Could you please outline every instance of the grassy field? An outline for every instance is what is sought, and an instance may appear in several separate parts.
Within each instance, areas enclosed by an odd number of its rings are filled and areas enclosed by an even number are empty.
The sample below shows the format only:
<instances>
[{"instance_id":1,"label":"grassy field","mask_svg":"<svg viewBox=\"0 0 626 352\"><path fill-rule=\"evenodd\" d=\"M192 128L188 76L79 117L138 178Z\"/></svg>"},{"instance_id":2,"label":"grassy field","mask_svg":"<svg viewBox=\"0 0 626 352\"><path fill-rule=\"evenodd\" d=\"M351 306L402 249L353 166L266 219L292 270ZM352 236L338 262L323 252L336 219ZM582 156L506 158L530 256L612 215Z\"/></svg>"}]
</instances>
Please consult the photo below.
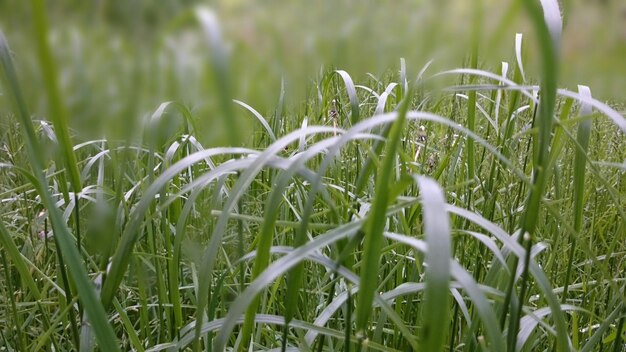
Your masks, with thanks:
<instances>
[{"instance_id":1,"label":"grassy field","mask_svg":"<svg viewBox=\"0 0 626 352\"><path fill-rule=\"evenodd\" d=\"M259 6L249 1L216 1L211 9L192 1L164 1L158 6L144 2L0 2L0 351L220 351L224 350L341 351L626 351L626 156L622 51L619 32L603 37L606 58L588 66L571 53L589 44L573 23L583 20L575 5L560 9L557 1L463 2L397 1L387 9L373 2L323 2L311 7L296 1ZM607 73L598 100L592 85L572 85L573 71L582 74Z\"/></svg>"}]
</instances>

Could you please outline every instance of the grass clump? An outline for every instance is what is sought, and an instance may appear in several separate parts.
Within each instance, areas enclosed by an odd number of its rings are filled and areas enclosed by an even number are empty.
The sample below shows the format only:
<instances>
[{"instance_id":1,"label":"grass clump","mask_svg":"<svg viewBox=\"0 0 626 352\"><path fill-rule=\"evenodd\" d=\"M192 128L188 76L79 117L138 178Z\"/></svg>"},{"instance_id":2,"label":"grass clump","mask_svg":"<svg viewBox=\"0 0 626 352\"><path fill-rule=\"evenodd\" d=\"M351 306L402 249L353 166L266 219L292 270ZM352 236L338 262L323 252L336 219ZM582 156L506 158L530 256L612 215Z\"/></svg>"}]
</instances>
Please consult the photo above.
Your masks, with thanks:
<instances>
[{"instance_id":1,"label":"grass clump","mask_svg":"<svg viewBox=\"0 0 626 352\"><path fill-rule=\"evenodd\" d=\"M0 345L7 350L316 350L415 350L442 351L621 350L624 346L624 239L626 220L624 174L626 119L612 107L593 98L590 87L580 86L577 92L557 88L561 19L557 1L523 2L537 31L543 71L536 84L525 69L521 35L517 35L513 58L496 74L481 68L479 42L483 12L476 8L472 49L466 68L438 69L429 62L417 71L401 59L399 69L355 79L348 69L323 69L307 87L307 99L293 107L285 99L289 87L283 81L274 113L262 114L252 105L236 99L234 68L214 13L204 8L177 17L198 22L210 48L210 75L216 95L209 105L227 131L224 143L205 143L201 113L189 104L172 101L161 103L152 114L131 120L132 133L101 131L104 137L89 139L71 129L60 69L55 63L42 2L32 1L34 28L50 123L32 116L15 68L21 60L0 35L2 123L0 159L1 326ZM131 105L124 113L137 113Z\"/></svg>"}]
</instances>

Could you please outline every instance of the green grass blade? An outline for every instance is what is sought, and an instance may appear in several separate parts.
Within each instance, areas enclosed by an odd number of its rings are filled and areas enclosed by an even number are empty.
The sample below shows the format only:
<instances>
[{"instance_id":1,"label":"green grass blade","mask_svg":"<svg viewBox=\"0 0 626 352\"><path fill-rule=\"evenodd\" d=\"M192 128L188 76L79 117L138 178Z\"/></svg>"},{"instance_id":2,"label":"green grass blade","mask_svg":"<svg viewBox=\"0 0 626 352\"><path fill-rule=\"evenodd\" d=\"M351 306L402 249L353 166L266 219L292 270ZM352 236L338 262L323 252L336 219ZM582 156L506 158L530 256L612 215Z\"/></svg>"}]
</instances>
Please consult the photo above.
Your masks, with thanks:
<instances>
[{"instance_id":1,"label":"green grass blade","mask_svg":"<svg viewBox=\"0 0 626 352\"><path fill-rule=\"evenodd\" d=\"M226 47L222 37L221 30L216 14L208 8L204 7L200 7L196 9L195 14L204 32L210 51L212 68L216 78L216 89L222 111L224 124L230 145L235 146L239 144L240 138L232 105L233 84L229 64L229 60Z\"/></svg>"},{"instance_id":2,"label":"green grass blade","mask_svg":"<svg viewBox=\"0 0 626 352\"><path fill-rule=\"evenodd\" d=\"M460 287L464 289L469 297L483 322L487 334L487 338L491 343L491 347L496 351L504 351L505 342L494 312L492 306L483 293L488 287L480 287L473 278L458 262L450 260L449 264L451 276L457 281L456 287ZM407 236L387 233L386 236L396 241L409 245L423 253L427 253L428 248L423 241Z\"/></svg>"},{"instance_id":3,"label":"green grass blade","mask_svg":"<svg viewBox=\"0 0 626 352\"><path fill-rule=\"evenodd\" d=\"M241 315L256 296L260 290L270 284L278 277L282 275L306 258L306 256L339 240L352 235L356 233L363 224L363 221L355 221L337 228L317 237L303 246L296 248L289 254L275 261L264 270L259 277L248 286L245 291L241 293L233 303L224 321L223 325L214 341L214 350L223 350L233 329Z\"/></svg>"},{"instance_id":4,"label":"green grass blade","mask_svg":"<svg viewBox=\"0 0 626 352\"><path fill-rule=\"evenodd\" d=\"M48 41L48 28L45 12L45 1L41 0L31 0L33 12L33 22L38 54L39 63L41 68L46 92L48 97L49 111L50 118L54 126L55 132L62 150L66 168L67 168L73 188L75 194L79 194L82 189L77 160L72 148L73 146L69 133L68 122L68 117L59 87L55 63L52 55Z\"/></svg>"},{"instance_id":5,"label":"green grass blade","mask_svg":"<svg viewBox=\"0 0 626 352\"><path fill-rule=\"evenodd\" d=\"M182 171L199 162L204 161L212 156L223 154L246 154L252 152L251 150L242 148L213 148L200 151L192 154L180 160L171 166L155 179L143 194L131 213L117 248L114 253L108 273L107 279L104 284L102 292L102 301L107 307L111 304L116 291L122 281L131 258L131 253L139 235L139 230L143 220L154 199L168 183Z\"/></svg>"},{"instance_id":6,"label":"green grass blade","mask_svg":"<svg viewBox=\"0 0 626 352\"><path fill-rule=\"evenodd\" d=\"M390 187L394 183L393 173L397 150L405 123L407 113L410 103L410 91L402 103L396 119L392 124L382 163L376 178L376 189L371 211L368 215L365 231L366 235L364 240L363 267L361 274L361 286L357 302L355 323L358 335L367 336L368 321L374 296L378 286L378 271L380 263L380 253L383 240L383 232L386 221L386 210L392 199L389 199Z\"/></svg>"},{"instance_id":7,"label":"green grass blade","mask_svg":"<svg viewBox=\"0 0 626 352\"><path fill-rule=\"evenodd\" d=\"M400 69L399 76L400 82L401 94L405 94L408 90L408 82L407 75L406 62L405 58L401 58L400 61ZM400 100L403 98L399 96Z\"/></svg>"},{"instance_id":8,"label":"green grass blade","mask_svg":"<svg viewBox=\"0 0 626 352\"><path fill-rule=\"evenodd\" d=\"M135 351L142 352L146 350L142 345L140 340L136 332L133 324L126 313L125 309L121 305L118 300L114 300L113 305L118 313L123 324L125 328L129 338L132 346Z\"/></svg>"},{"instance_id":9,"label":"green grass blade","mask_svg":"<svg viewBox=\"0 0 626 352\"><path fill-rule=\"evenodd\" d=\"M573 182L574 194L573 198L574 206L574 229L577 234L581 232L583 225L583 217L585 189L585 176L588 148L592 125L591 119L586 119L579 124L576 139L581 148L577 148L574 159L574 184ZM570 278L573 264L576 245L577 240L571 240L567 267L564 280L563 303L567 299L568 287L570 283ZM592 111L591 105L583 103L580 110L580 116L590 115ZM579 90L580 94L591 99L591 93L589 88L585 86L579 86Z\"/></svg>"},{"instance_id":10,"label":"green grass blade","mask_svg":"<svg viewBox=\"0 0 626 352\"><path fill-rule=\"evenodd\" d=\"M582 94L582 92L577 93L564 89L558 89L557 91L559 95L576 99L580 102L591 106L602 113L610 119L622 132L622 133L626 134L626 117L622 116L619 112L612 108L608 105L589 96Z\"/></svg>"},{"instance_id":11,"label":"green grass blade","mask_svg":"<svg viewBox=\"0 0 626 352\"><path fill-rule=\"evenodd\" d=\"M423 338L423 349L431 351L442 351L449 323L449 292L451 249L450 227L448 214L445 209L445 198L442 190L436 181L424 176L416 176L416 182L418 183L422 200L424 228L424 232L428 246L425 261L428 265L425 275L426 290L425 295L423 318L426 322L422 332Z\"/></svg>"},{"instance_id":12,"label":"green grass blade","mask_svg":"<svg viewBox=\"0 0 626 352\"><path fill-rule=\"evenodd\" d=\"M522 80L522 82L526 82L526 78L523 63L522 45L523 41L523 34L521 33L516 33L515 40L515 53L517 65L517 69L519 70Z\"/></svg>"},{"instance_id":13,"label":"green grass blade","mask_svg":"<svg viewBox=\"0 0 626 352\"><path fill-rule=\"evenodd\" d=\"M199 267L203 275L199 281L199 293L196 317L197 321L202 321L202 317L207 304L207 299L209 287L209 281L226 228L229 219L229 215L235 207L238 201L260 171L265 167L269 160L291 143L299 140L301 136L316 133L333 131L333 128L319 127L309 127L309 128L295 131L281 138L271 145L260 154L256 158L242 174L233 188L218 220L210 240L202 256L201 262ZM196 334L196 338L195 345L198 346L200 335L199 325Z\"/></svg>"},{"instance_id":14,"label":"green grass blade","mask_svg":"<svg viewBox=\"0 0 626 352\"><path fill-rule=\"evenodd\" d=\"M10 55L10 51L3 33L0 31L0 63L2 67L2 78L15 106L26 136L25 140L28 154L37 182L36 188L41 191L42 202L48 211L59 249L63 254L69 271L75 282L78 294L94 331L100 347L104 351L119 351L116 338L112 328L108 321L104 308L97 297L92 283L89 279L86 269L83 265L81 258L70 232L63 220L60 212L46 187L47 182L44 174L41 147L35 133L34 128L20 89Z\"/></svg>"},{"instance_id":15,"label":"green grass blade","mask_svg":"<svg viewBox=\"0 0 626 352\"><path fill-rule=\"evenodd\" d=\"M352 126L359 121L360 117L360 111L358 98L355 86L352 79L349 74L345 71L341 70L337 70L336 73L341 76L346 88L350 102L351 110L350 122Z\"/></svg>"},{"instance_id":16,"label":"green grass blade","mask_svg":"<svg viewBox=\"0 0 626 352\"><path fill-rule=\"evenodd\" d=\"M516 351L521 351L525 344L529 343L529 339L533 330L541 323L541 319L548 316L552 313L552 307L543 307L535 310L523 317L520 322L520 329L517 338ZM589 312L582 308L576 306L568 305L561 305L561 311L576 311Z\"/></svg>"},{"instance_id":17,"label":"green grass blade","mask_svg":"<svg viewBox=\"0 0 626 352\"><path fill-rule=\"evenodd\" d=\"M545 299L552 310L552 316L556 326L558 344L562 350L567 350L571 345L565 320L560 307L560 303L553 291L549 281L544 272L534 260L528 260L528 271L534 278ZM505 247L509 250L519 259L524 258L531 255L526 253L526 249L519 244L513 237L508 234L500 227L478 214L459 207L447 204L447 208L450 213L460 216L470 221L486 230L503 243Z\"/></svg>"},{"instance_id":18,"label":"green grass blade","mask_svg":"<svg viewBox=\"0 0 626 352\"><path fill-rule=\"evenodd\" d=\"M533 182L527 202L525 211L520 224L523 233L528 233L532 236L535 230L539 213L539 207L543 194L546 182L546 169L551 139L553 117L556 101L558 70L557 50L560 37L560 13L555 0L548 0L542 1L543 9L532 0L523 0L535 28L538 33L542 63L541 100L536 125L539 131L537 147L533 153L534 172ZM548 24L544 19L544 14L550 22Z\"/></svg>"},{"instance_id":19,"label":"green grass blade","mask_svg":"<svg viewBox=\"0 0 626 352\"><path fill-rule=\"evenodd\" d=\"M609 315L604 318L602 322L597 328L591 337L587 341L581 349L580 352L589 352L597 350L600 343L602 343L602 339L604 335L610 328L612 324L624 314L624 302L619 302L613 311Z\"/></svg>"},{"instance_id":20,"label":"green grass blade","mask_svg":"<svg viewBox=\"0 0 626 352\"><path fill-rule=\"evenodd\" d=\"M478 69L478 61L479 47L481 35L482 19L483 13L482 6L482 1L478 1L473 5L472 16L472 29L471 42L472 50L470 60L470 69ZM476 119L477 91L470 91L468 94L468 102L467 107L468 111L467 120L467 128L472 132L476 132ZM474 180L476 172L476 158L474 140L470 138L466 140L466 147L468 175L468 180ZM470 206L472 201L472 191L469 187L468 192L467 206ZM472 85L475 81L475 76L471 75L469 79L469 84Z\"/></svg>"},{"instance_id":21,"label":"green grass blade","mask_svg":"<svg viewBox=\"0 0 626 352\"><path fill-rule=\"evenodd\" d=\"M25 284L33 295L36 300L41 299L41 294L35 282L22 257L22 255L16 245L11 235L4 225L4 223L0 220L0 243L7 252L8 256L13 263L19 274L21 279L25 281Z\"/></svg>"},{"instance_id":22,"label":"green grass blade","mask_svg":"<svg viewBox=\"0 0 626 352\"><path fill-rule=\"evenodd\" d=\"M378 115L384 113L385 108L388 98L391 94L391 93L395 88L399 86L397 83L393 82L388 85L383 93L379 96L376 108L374 114L374 115Z\"/></svg>"},{"instance_id":23,"label":"green grass blade","mask_svg":"<svg viewBox=\"0 0 626 352\"><path fill-rule=\"evenodd\" d=\"M562 22L558 3L554 0L542 0L540 5L531 0L525 0L524 3L538 35L542 62L541 99L539 111L534 124L538 129L538 137L533 145L533 184L529 191L524 213L520 219L521 236L526 248L526 255L523 262L524 266L521 283L520 294L520 302L517 308L512 310L508 330L508 348L511 352L515 347L515 338L519 324L523 304L528 286L528 270L530 263L530 250L533 242L548 174L549 153L552 139L552 133L553 115L556 103L558 71L558 51L562 26ZM563 345L564 340L559 338L557 346L561 351L567 349L570 345ZM514 282L514 275L509 279ZM508 288L513 288L511 283ZM554 312L555 315L561 312ZM510 296L511 292L506 293Z\"/></svg>"},{"instance_id":24,"label":"green grass blade","mask_svg":"<svg viewBox=\"0 0 626 352\"><path fill-rule=\"evenodd\" d=\"M274 226L279 214L280 205L283 195L283 191L287 184L290 175L284 174L278 177L271 193L266 202L265 209L265 217L261 227L257 242L257 256L252 269L252 280L259 276L262 271L265 270L270 260L270 248L272 244L274 236ZM247 347L254 323L254 319L259 301L259 296L248 306L241 334L241 338L244 348ZM289 322L290 318L287 314L286 321Z\"/></svg>"},{"instance_id":25,"label":"green grass blade","mask_svg":"<svg viewBox=\"0 0 626 352\"><path fill-rule=\"evenodd\" d=\"M273 131L269 125L266 120L262 115L249 105L245 103L238 100L233 100L233 102L247 110L259 121L270 137L272 142L276 142L276 137Z\"/></svg>"}]
</instances>

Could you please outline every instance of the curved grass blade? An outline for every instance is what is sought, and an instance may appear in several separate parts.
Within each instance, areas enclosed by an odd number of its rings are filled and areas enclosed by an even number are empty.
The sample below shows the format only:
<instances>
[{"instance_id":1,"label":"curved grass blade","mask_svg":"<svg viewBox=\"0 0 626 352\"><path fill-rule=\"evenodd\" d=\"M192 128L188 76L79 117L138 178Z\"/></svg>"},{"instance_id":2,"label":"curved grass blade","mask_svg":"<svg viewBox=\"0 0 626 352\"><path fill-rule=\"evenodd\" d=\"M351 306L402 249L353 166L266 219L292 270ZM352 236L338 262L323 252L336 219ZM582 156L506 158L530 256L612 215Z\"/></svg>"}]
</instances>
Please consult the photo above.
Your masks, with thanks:
<instances>
[{"instance_id":1,"label":"curved grass blade","mask_svg":"<svg viewBox=\"0 0 626 352\"><path fill-rule=\"evenodd\" d=\"M385 90L380 96L378 100L374 115L378 115L384 113L385 108L387 101L388 98L391 93L398 85L397 83L393 82L387 86Z\"/></svg>"},{"instance_id":2,"label":"curved grass blade","mask_svg":"<svg viewBox=\"0 0 626 352\"><path fill-rule=\"evenodd\" d=\"M336 70L335 73L339 74L344 82L349 99L351 107L351 112L350 121L351 125L355 124L359 121L360 113L359 103L357 94L355 86L352 79L349 74L345 71L341 70Z\"/></svg>"},{"instance_id":3,"label":"curved grass blade","mask_svg":"<svg viewBox=\"0 0 626 352\"><path fill-rule=\"evenodd\" d=\"M508 268L506 266L506 261L502 252L498 247L493 239L483 234L472 231L463 230L462 232L466 233L479 241L484 245L492 252L494 256L502 265L502 269L508 272Z\"/></svg>"},{"instance_id":4,"label":"curved grass blade","mask_svg":"<svg viewBox=\"0 0 626 352\"><path fill-rule=\"evenodd\" d=\"M223 164L195 180L192 185L187 186L179 193L170 198L177 198L182 197L182 194L192 191L192 193L188 198L178 220L176 228L176 236L174 246L174 260L178 261L180 257L180 247L185 230L185 224L197 197L201 192L205 185L212 180L236 170L245 170L256 161L254 158L246 158ZM289 172L293 170L311 182L314 180L314 172L302 167L296 168L278 157L277 159L267 161L266 166L275 167L286 170ZM263 268L262 263L267 261L267 259L260 258L255 261L254 272L258 272ZM256 303L249 304L248 311L253 320L256 307ZM267 217L262 221L264 228L266 223L271 223ZM259 251L263 252L263 244L259 244ZM166 201L162 206L167 206L170 201ZM262 240L260 242L267 242L267 239ZM324 149L323 145L318 149ZM324 192L322 196L327 196ZM269 237L266 233L264 237Z\"/></svg>"},{"instance_id":5,"label":"curved grass blade","mask_svg":"<svg viewBox=\"0 0 626 352\"><path fill-rule=\"evenodd\" d=\"M183 117L185 123L187 124L186 129L186 133L198 134L198 130L196 124L190 111L182 104L178 102L171 101L161 103L152 115L150 119L149 129L150 133L149 138L152 142L160 133L159 132L161 121L165 118L166 112L170 109L175 109L180 112ZM154 148L158 146L153 145Z\"/></svg>"},{"instance_id":6,"label":"curved grass blade","mask_svg":"<svg viewBox=\"0 0 626 352\"><path fill-rule=\"evenodd\" d=\"M324 327L322 327L303 321L294 319L291 323L291 325L304 331L315 331L319 334L339 339L343 339L345 335L344 331L339 331ZM265 324L282 325L286 324L283 316L264 314L258 314L254 321L257 323ZM191 342L192 338L189 334L184 336L178 344L164 344L155 348L148 349L147 352L155 352L173 348L180 350ZM226 323L226 318L222 318L202 324L201 329L202 333L214 332L221 331ZM374 342L369 341L368 346L371 350L388 352L389 351L399 351ZM243 323L244 318L242 316L235 320L235 325ZM352 343L358 342L358 338L353 335L349 337ZM287 349L287 351L302 351L302 347L297 349ZM194 322L193 324L190 328L196 327Z\"/></svg>"},{"instance_id":7,"label":"curved grass blade","mask_svg":"<svg viewBox=\"0 0 626 352\"><path fill-rule=\"evenodd\" d=\"M358 137L361 131L367 131L379 124L382 119L374 118L360 122L351 128L342 135L337 142L332 144L328 151L324 160L318 171L318 177L312 184L301 220L301 226L298 227L294 241L294 246L302 246L306 240L306 236L313 207L313 201L321 185L321 180L331 162L335 157L341 148L349 141ZM302 285L303 268L301 264L295 267L288 275L288 281L285 306L285 315L288 323L296 312L298 293ZM342 264L342 259L339 259L338 263Z\"/></svg>"},{"instance_id":8,"label":"curved grass blade","mask_svg":"<svg viewBox=\"0 0 626 352\"><path fill-rule=\"evenodd\" d=\"M273 241L274 232L274 228L280 208L280 203L283 197L283 193L293 175L304 167L305 162L324 150L328 144L333 144L337 137L334 137L325 141L318 143L307 151L299 154L294 158L291 166L277 178L276 182L272 185L272 190L265 204L265 215L258 238L257 247L257 256L252 269L252 279L255 279L267 266L269 262L271 245ZM259 301L258 296L248 307L245 320L242 328L241 339L245 345L251 335L255 316ZM288 297L285 309L285 314L286 324L288 324L293 316L295 303L289 299L289 294L298 291L294 286L293 280L288 280Z\"/></svg>"},{"instance_id":9,"label":"curved grass blade","mask_svg":"<svg viewBox=\"0 0 626 352\"><path fill-rule=\"evenodd\" d=\"M276 137L274 133L264 117L262 115L249 105L241 101L234 99L233 98L233 102L239 105L253 114L254 117L259 121L270 137L272 142L276 142Z\"/></svg>"},{"instance_id":10,"label":"curved grass blade","mask_svg":"<svg viewBox=\"0 0 626 352\"><path fill-rule=\"evenodd\" d=\"M484 71L476 70L471 74L476 74L481 76L500 81L501 84L506 84L501 86L489 85L461 86L449 87L445 89L451 91L484 90L509 90L518 91L537 104L538 101L531 92L538 89L538 86L526 85L511 85L514 81L505 80L494 74ZM610 119L625 135L626 133L626 118L619 112L602 102L591 97L587 97L578 93L563 89L557 89L557 95L575 99L581 103L588 104ZM458 69L445 72L449 73L461 73L473 70L465 69ZM519 108L514 112L517 114L530 107L527 105Z\"/></svg>"},{"instance_id":11,"label":"curved grass blade","mask_svg":"<svg viewBox=\"0 0 626 352\"><path fill-rule=\"evenodd\" d=\"M449 119L431 113L418 111L412 111L407 113L407 119L411 121L420 120L434 122L448 127L474 140L485 148L514 174L515 174L520 181L527 185L530 185L530 180L518 166L511 162L508 158L498 151L498 149L485 140L461 125ZM379 115L363 121L351 129L347 131L346 135L360 131L369 130L381 125L394 121L395 117L398 112L393 112ZM365 169L368 163L363 165L363 170L358 178L355 193L359 193L365 186L368 174ZM377 144L383 149L382 148L382 143ZM370 171L372 166L370 163Z\"/></svg>"},{"instance_id":12,"label":"curved grass blade","mask_svg":"<svg viewBox=\"0 0 626 352\"><path fill-rule=\"evenodd\" d=\"M207 303L209 284L215 262L229 218L228 216L234 208L247 187L251 184L256 176L269 160L291 143L298 140L304 135L327 132L332 132L336 129L325 127L310 127L306 129L295 131L279 139L263 151L240 177L231 191L227 202L221 211L223 211L216 224L209 242L202 256L201 262L198 269L204 274L199 279L197 312L196 319L201 322ZM195 344L197 348L199 343L200 331L198 327Z\"/></svg>"},{"instance_id":13,"label":"curved grass blade","mask_svg":"<svg viewBox=\"0 0 626 352\"><path fill-rule=\"evenodd\" d=\"M506 78L501 75L496 74L485 70L461 68L438 72L432 76L428 79L432 79L440 76L454 74L465 74L474 75L482 77L491 79L498 82L502 86L495 86L491 89L512 89L514 88L519 90L522 95L526 96L530 100L538 104L538 99L532 94L532 90L536 88L535 86L524 86L520 85L512 80Z\"/></svg>"},{"instance_id":14,"label":"curved grass blade","mask_svg":"<svg viewBox=\"0 0 626 352\"><path fill-rule=\"evenodd\" d=\"M573 98L579 101L580 103L589 105L594 108L601 112L612 120L620 129L626 135L626 118L619 113L608 105L591 97L584 94L584 90L577 93L564 89L558 89L557 92L560 95L567 97Z\"/></svg>"},{"instance_id":15,"label":"curved grass blade","mask_svg":"<svg viewBox=\"0 0 626 352\"><path fill-rule=\"evenodd\" d=\"M269 261L269 251L273 236L273 229L277 219L279 207L283 192L292 176L305 166L306 162L320 153L325 151L332 146L327 155L327 160L333 157L336 151L351 138L358 139L368 137L377 138L373 135L350 134L340 137L333 137L315 144L305 152L300 153L292 158L292 164L285 172L280 175L274 185L265 207L266 213L259 236L258 248L259 256L254 264L252 278L256 278L266 267ZM297 309L297 298L301 283L300 279L303 274L302 266L298 265L288 276L285 309L286 325L293 318ZM326 169L322 165L313 183L313 189L309 193L305 210L300 220L302 224L298 228L294 242L294 246L299 246L303 244L308 227L314 197L316 197L318 191L319 177ZM247 341L251 331L255 313L258 305L258 299L255 299L246 312L246 318L242 330L242 340ZM329 204L334 208L333 202L329 199Z\"/></svg>"},{"instance_id":16,"label":"curved grass blade","mask_svg":"<svg viewBox=\"0 0 626 352\"><path fill-rule=\"evenodd\" d=\"M552 311L552 316L556 326L557 336L556 334L558 348L562 351L566 351L570 349L571 343L568 333L567 326L565 319L560 309L560 303L553 291L549 281L542 269L534 260L528 260L528 270L533 276L538 286ZM523 258L527 256L525 248L520 245L513 237L508 234L500 227L478 214L459 207L448 204L446 209L451 213L460 216L470 221L486 230L503 243L506 248L518 258Z\"/></svg>"},{"instance_id":17,"label":"curved grass blade","mask_svg":"<svg viewBox=\"0 0 626 352\"><path fill-rule=\"evenodd\" d=\"M447 74L472 74L491 79L499 82L502 86L489 86L485 85L458 87L449 87L448 90L456 91L460 88L463 90L473 90L477 89L484 90L493 90L502 89L519 91L523 95L533 102L539 104L538 98L533 95L532 91L540 88L538 86L528 85L518 85L513 81L487 71L467 69L453 69L455 70L443 71L430 77L432 78ZM557 89L557 95L575 99L581 103L585 103L590 105L606 116L626 135L626 118L621 114L607 104L595 99L591 97L587 97L578 93L565 89Z\"/></svg>"},{"instance_id":18,"label":"curved grass blade","mask_svg":"<svg viewBox=\"0 0 626 352\"><path fill-rule=\"evenodd\" d=\"M240 148L213 148L194 153L180 160L171 166L155 179L143 194L131 213L119 243L113 255L107 277L104 283L102 293L102 301L104 305L108 307L111 303L117 289L121 283L131 258L133 247L139 235L139 229L144 218L145 214L151 205L155 197L168 183L173 178L179 173L195 163L203 161L212 156L222 154L229 154L250 153L250 149Z\"/></svg>"},{"instance_id":19,"label":"curved grass blade","mask_svg":"<svg viewBox=\"0 0 626 352\"><path fill-rule=\"evenodd\" d=\"M455 261L449 261L451 269L450 273L461 287L465 289L483 322L489 340L494 351L505 351L505 342L497 321L496 316L491 304L486 298L482 291L471 275L459 264ZM387 237L398 242L404 243L422 252L428 252L428 247L420 240L403 235L395 234L387 234Z\"/></svg>"},{"instance_id":20,"label":"curved grass blade","mask_svg":"<svg viewBox=\"0 0 626 352\"><path fill-rule=\"evenodd\" d=\"M237 298L231 306L218 335L214 340L213 350L220 351L224 349L231 333L239 318L261 289L273 282L276 278L284 274L290 269L305 259L307 255L327 246L343 238L353 235L364 222L360 220L339 227L330 231L326 234L317 237L313 240L300 247L296 248L289 254L275 261L266 268Z\"/></svg>"},{"instance_id":21,"label":"curved grass blade","mask_svg":"<svg viewBox=\"0 0 626 352\"><path fill-rule=\"evenodd\" d=\"M540 324L542 318L549 316L552 312L551 306L537 309L523 317L520 321L520 329L517 336L517 342L515 351L521 351L524 346L527 342L532 332L538 324ZM568 305L561 305L561 311L574 311L589 312L582 308L576 306Z\"/></svg>"},{"instance_id":22,"label":"curved grass blade","mask_svg":"<svg viewBox=\"0 0 626 352\"><path fill-rule=\"evenodd\" d=\"M354 236L366 220L356 220L352 222L338 227L322 235L316 237L302 246L295 248L288 254L270 264L237 298L232 304L230 309L222 325L219 333L215 339L213 346L214 350L223 350L233 329L241 315L250 303L263 288L269 285L282 275L316 252L344 238ZM390 214L399 211L399 209L394 209Z\"/></svg>"},{"instance_id":23,"label":"curved grass blade","mask_svg":"<svg viewBox=\"0 0 626 352\"><path fill-rule=\"evenodd\" d=\"M324 326L328 320L345 302L349 296L348 292L352 295L358 293L359 281L358 276L343 266L338 266L336 262L320 254L309 254L307 258L316 263L323 265L329 270L335 272L356 286L349 288L332 301L329 306L325 308L323 313L315 319L314 325L319 326ZM417 342L413 338L413 336L405 325L386 302L402 294L407 294L406 287L399 291L389 292L380 297L376 297L375 305L380 306L383 310L396 325L401 334L414 349L418 348ZM316 331L310 330L305 337L305 342L307 346L312 346L314 338L318 335ZM271 253L281 253L288 254L294 249L290 247L271 247ZM248 260L254 257L255 251L244 256L241 260ZM285 327L287 327L292 318L285 317Z\"/></svg>"}]
</instances>

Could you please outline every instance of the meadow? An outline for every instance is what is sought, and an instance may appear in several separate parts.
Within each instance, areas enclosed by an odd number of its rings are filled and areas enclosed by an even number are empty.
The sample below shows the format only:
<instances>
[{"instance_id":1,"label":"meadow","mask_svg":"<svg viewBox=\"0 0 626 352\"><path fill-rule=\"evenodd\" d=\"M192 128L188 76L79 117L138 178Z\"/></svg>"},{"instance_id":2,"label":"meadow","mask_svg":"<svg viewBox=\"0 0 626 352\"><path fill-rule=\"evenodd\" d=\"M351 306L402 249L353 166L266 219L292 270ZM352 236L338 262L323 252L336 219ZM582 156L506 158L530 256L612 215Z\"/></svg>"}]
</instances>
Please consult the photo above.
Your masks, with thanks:
<instances>
[{"instance_id":1,"label":"meadow","mask_svg":"<svg viewBox=\"0 0 626 352\"><path fill-rule=\"evenodd\" d=\"M557 0L514 0L499 8L494 1L459 2L397 1L386 11L374 2L322 2L305 10L302 1L257 5L249 1L215 1L212 8L194 1L130 2L0 2L0 323L0 351L613 351L626 351L626 121L620 34L602 40L607 58L595 65L568 65L571 52L584 41ZM592 84L573 82L575 73L609 73L597 99Z\"/></svg>"}]
</instances>

